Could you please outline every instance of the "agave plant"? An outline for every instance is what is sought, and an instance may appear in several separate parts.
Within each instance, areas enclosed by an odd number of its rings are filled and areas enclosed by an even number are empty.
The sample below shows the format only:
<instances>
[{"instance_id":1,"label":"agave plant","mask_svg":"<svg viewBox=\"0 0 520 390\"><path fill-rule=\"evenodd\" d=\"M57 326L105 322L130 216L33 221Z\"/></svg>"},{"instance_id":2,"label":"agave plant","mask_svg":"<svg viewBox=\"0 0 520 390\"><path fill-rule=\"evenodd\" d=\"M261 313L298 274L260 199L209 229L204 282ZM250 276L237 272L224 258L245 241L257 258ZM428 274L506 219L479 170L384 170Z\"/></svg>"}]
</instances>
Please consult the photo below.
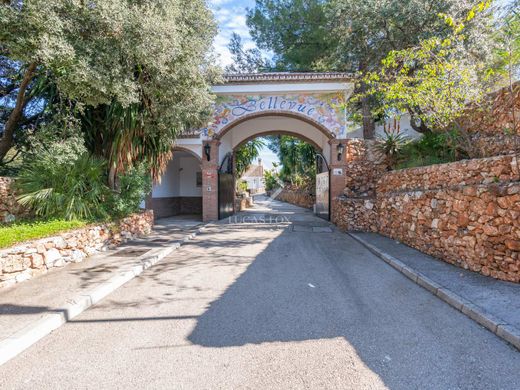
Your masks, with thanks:
<instances>
[{"instance_id":1,"label":"agave plant","mask_svg":"<svg viewBox=\"0 0 520 390\"><path fill-rule=\"evenodd\" d=\"M399 129L393 128L387 129L385 126L384 131L384 136L380 137L377 141L376 146L377 151L384 157L389 168L394 168L397 164L402 156L402 151L405 145L409 142L409 138L399 131Z\"/></svg>"},{"instance_id":2,"label":"agave plant","mask_svg":"<svg viewBox=\"0 0 520 390\"><path fill-rule=\"evenodd\" d=\"M106 217L106 212L103 205L110 193L105 181L106 164L103 160L92 157L86 153L71 161L65 161L57 158L50 152L45 152L29 163L22 169L16 182L18 194L18 202L22 205L33 211L36 216L44 218L62 218L68 220L85 220Z\"/></svg>"}]
</instances>

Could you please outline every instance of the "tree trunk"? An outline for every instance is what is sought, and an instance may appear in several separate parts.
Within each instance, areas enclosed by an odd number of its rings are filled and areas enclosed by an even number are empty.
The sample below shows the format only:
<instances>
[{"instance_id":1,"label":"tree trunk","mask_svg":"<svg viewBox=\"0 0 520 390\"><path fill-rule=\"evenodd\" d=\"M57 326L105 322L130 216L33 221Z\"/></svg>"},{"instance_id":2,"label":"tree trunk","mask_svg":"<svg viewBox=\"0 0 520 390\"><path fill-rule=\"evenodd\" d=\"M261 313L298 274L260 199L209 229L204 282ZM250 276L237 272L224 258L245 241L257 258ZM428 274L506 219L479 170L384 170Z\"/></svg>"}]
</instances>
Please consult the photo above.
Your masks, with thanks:
<instances>
[{"instance_id":1,"label":"tree trunk","mask_svg":"<svg viewBox=\"0 0 520 390\"><path fill-rule=\"evenodd\" d=\"M375 139L375 123L374 119L372 115L369 97L365 96L366 90L366 84L362 82L361 87L361 91L362 95L361 102L362 113L363 123L363 133L364 139Z\"/></svg>"},{"instance_id":2,"label":"tree trunk","mask_svg":"<svg viewBox=\"0 0 520 390\"><path fill-rule=\"evenodd\" d=\"M410 113L410 124L413 130L422 134L425 134L433 132L432 131L429 127L425 125L423 121L419 119L419 126L417 123L417 118L412 112L408 112Z\"/></svg>"},{"instance_id":3,"label":"tree trunk","mask_svg":"<svg viewBox=\"0 0 520 390\"><path fill-rule=\"evenodd\" d=\"M110 166L108 177L108 184L110 188L110 189L115 190L117 189L117 182L116 184L117 178L117 171L116 167L112 164Z\"/></svg>"},{"instance_id":4,"label":"tree trunk","mask_svg":"<svg viewBox=\"0 0 520 390\"><path fill-rule=\"evenodd\" d=\"M22 117L24 108L25 108L27 102L25 95L29 84L33 77L37 66L36 63L31 63L25 72L24 76L20 85L15 105L5 124L3 134L0 140L0 162L2 162L12 146L15 131Z\"/></svg>"}]
</instances>

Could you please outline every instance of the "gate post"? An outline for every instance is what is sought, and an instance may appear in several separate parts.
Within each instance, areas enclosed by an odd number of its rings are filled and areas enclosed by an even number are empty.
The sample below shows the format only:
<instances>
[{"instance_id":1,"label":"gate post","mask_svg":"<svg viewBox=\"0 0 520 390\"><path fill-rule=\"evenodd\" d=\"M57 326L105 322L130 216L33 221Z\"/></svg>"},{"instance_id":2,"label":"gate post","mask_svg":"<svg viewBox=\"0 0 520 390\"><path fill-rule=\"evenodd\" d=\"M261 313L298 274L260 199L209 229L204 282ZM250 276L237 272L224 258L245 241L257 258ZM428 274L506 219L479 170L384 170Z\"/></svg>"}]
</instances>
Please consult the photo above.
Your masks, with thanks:
<instances>
[{"instance_id":1,"label":"gate post","mask_svg":"<svg viewBox=\"0 0 520 390\"><path fill-rule=\"evenodd\" d=\"M219 148L220 142L217 140L209 140L203 141L202 148L202 164L201 168L202 172L202 196L203 200L202 211L202 218L204 222L213 221L218 220L218 166ZM210 149L210 155L209 162L206 154L206 145L209 145Z\"/></svg>"},{"instance_id":2,"label":"gate post","mask_svg":"<svg viewBox=\"0 0 520 390\"><path fill-rule=\"evenodd\" d=\"M332 168L342 168L341 175L331 175L331 195L332 221L339 227L345 230L364 231L377 231L378 221L376 196L377 182L386 171L386 165L384 161L374 148L375 141L362 139L331 140L331 152ZM344 153L338 162L337 145L341 142L344 147Z\"/></svg>"},{"instance_id":3,"label":"gate post","mask_svg":"<svg viewBox=\"0 0 520 390\"><path fill-rule=\"evenodd\" d=\"M342 195L345 187L346 167L346 151L349 140L347 139L332 139L329 141L330 147L330 174L330 221L335 224L336 214L334 211L337 206L337 198ZM338 157L338 145L341 143L344 147L344 151L342 155Z\"/></svg>"}]
</instances>

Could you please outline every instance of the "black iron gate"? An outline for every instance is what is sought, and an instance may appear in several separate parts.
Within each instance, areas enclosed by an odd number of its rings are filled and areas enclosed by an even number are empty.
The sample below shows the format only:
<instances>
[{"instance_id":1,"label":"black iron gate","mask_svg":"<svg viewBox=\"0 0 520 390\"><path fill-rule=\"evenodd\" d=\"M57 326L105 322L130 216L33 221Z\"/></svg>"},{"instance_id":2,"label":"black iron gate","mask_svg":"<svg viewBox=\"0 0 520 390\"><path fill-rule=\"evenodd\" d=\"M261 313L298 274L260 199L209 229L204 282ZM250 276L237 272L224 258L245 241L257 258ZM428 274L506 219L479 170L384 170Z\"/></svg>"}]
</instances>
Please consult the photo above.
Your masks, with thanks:
<instances>
[{"instance_id":1,"label":"black iron gate","mask_svg":"<svg viewBox=\"0 0 520 390\"><path fill-rule=\"evenodd\" d=\"M316 182L316 193L315 214L319 217L330 221L330 170L326 161L323 155L317 153L316 160L317 169Z\"/></svg>"},{"instance_id":2,"label":"black iron gate","mask_svg":"<svg viewBox=\"0 0 520 390\"><path fill-rule=\"evenodd\" d=\"M224 159L218 171L218 218L221 219L226 218L234 214L235 182L233 172L233 165L232 154L228 153Z\"/></svg>"}]
</instances>

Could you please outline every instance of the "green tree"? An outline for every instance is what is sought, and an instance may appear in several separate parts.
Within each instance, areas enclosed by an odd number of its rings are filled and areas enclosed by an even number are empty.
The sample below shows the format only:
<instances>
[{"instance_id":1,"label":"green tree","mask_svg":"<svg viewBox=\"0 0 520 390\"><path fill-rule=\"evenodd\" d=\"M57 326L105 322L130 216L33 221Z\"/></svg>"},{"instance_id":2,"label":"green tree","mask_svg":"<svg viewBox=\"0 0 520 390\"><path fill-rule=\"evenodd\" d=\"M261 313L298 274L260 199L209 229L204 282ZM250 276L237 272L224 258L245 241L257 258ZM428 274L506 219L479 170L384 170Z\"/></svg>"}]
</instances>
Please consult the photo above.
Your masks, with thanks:
<instances>
[{"instance_id":1,"label":"green tree","mask_svg":"<svg viewBox=\"0 0 520 390\"><path fill-rule=\"evenodd\" d=\"M306 71L317 70L321 59L335 45L328 35L327 22L324 6L326 0L256 0L254 9L249 10L247 16L247 23L252 37L260 49L271 51L274 55L274 68L283 71Z\"/></svg>"},{"instance_id":2,"label":"green tree","mask_svg":"<svg viewBox=\"0 0 520 390\"><path fill-rule=\"evenodd\" d=\"M260 151L265 145L265 141L261 138L256 138L249 141L234 151L235 165L235 174L236 178L240 178L245 172L249 167L255 159L259 157Z\"/></svg>"},{"instance_id":3,"label":"green tree","mask_svg":"<svg viewBox=\"0 0 520 390\"><path fill-rule=\"evenodd\" d=\"M509 106L511 114L511 130L514 134L519 129L520 119L515 109L515 101L516 97L515 90L515 80L520 79L520 13L518 10L520 6L520 2L513 2L510 6L505 8L505 15L501 20L501 24L496 36L498 44L496 52L498 63L497 69L505 78L509 92L510 99Z\"/></svg>"},{"instance_id":4,"label":"green tree","mask_svg":"<svg viewBox=\"0 0 520 390\"><path fill-rule=\"evenodd\" d=\"M271 70L271 68L269 61L263 58L261 52L257 48L249 49L244 49L241 38L237 33L233 33L228 48L233 59L233 63L225 68L226 73L231 73L235 74L244 73L253 73Z\"/></svg>"},{"instance_id":5,"label":"green tree","mask_svg":"<svg viewBox=\"0 0 520 390\"><path fill-rule=\"evenodd\" d=\"M247 21L253 38L261 49L273 51L277 69L283 70L318 70L347 71L363 74L381 69L381 62L389 51L409 48L430 37L449 34L450 30L438 16L439 13L448 13L457 16L466 14L477 1L441 0L289 0L282 1L267 0L257 0L254 9L249 11ZM376 96L370 96L365 93L367 88L361 76L355 90L355 96L349 109L363 126L365 138L374 138L376 117L371 113L379 102ZM466 43L472 43L473 51L481 55L490 55L490 40L488 35L492 19L479 18L478 23L472 22L467 31L476 32ZM419 131L424 130L413 122L412 126Z\"/></svg>"},{"instance_id":6,"label":"green tree","mask_svg":"<svg viewBox=\"0 0 520 390\"><path fill-rule=\"evenodd\" d=\"M472 148L471 142L457 121L465 112L468 102L479 103L492 86L493 74L486 61L479 61L478 57L469 55L466 42L472 37L466 34L468 24L480 15L484 15L485 11L489 6L489 2L480 2L467 12L465 16L459 19L447 15L443 18L451 33L422 40L418 45L407 49L391 51L382 62L382 69L367 76L364 81L372 87L371 92L383 103L380 107L380 114L406 112L410 112L414 118L420 122L420 126L431 131L443 131L452 130L454 125L459 136L463 137L460 145L470 157L478 157L478 152Z\"/></svg>"},{"instance_id":7,"label":"green tree","mask_svg":"<svg viewBox=\"0 0 520 390\"><path fill-rule=\"evenodd\" d=\"M313 182L316 174L316 151L313 145L307 143L293 136L282 135L280 136L273 136L269 137L269 143L268 147L278 156L281 166L279 177L284 181L294 184L303 184Z\"/></svg>"},{"instance_id":8,"label":"green tree","mask_svg":"<svg viewBox=\"0 0 520 390\"><path fill-rule=\"evenodd\" d=\"M443 38L452 32L448 25L439 17L440 13L450 14L457 18L464 17L472 8L477 1L441 0L368 0L364 1L350 0L331 0L327 7L327 14L331 24L331 39L337 42L336 50L328 60L330 67L349 70L363 74L380 70L383 60L389 52L409 49L431 37ZM481 17L466 26L466 33L469 37L464 43L480 56L491 55L489 40L491 17ZM359 98L354 100L355 106L359 111L365 138L373 138L375 129L373 110L379 103L377 96L365 94L367 87L362 78L355 91ZM424 131L424 128L412 121L411 125L417 131Z\"/></svg>"},{"instance_id":9,"label":"green tree","mask_svg":"<svg viewBox=\"0 0 520 390\"><path fill-rule=\"evenodd\" d=\"M0 38L2 53L19 73L19 84L12 96L12 108L3 126L3 134L0 143L0 159L4 158L12 143L13 135L19 128L27 102L27 93L32 82L40 73L50 74L61 96L71 102L71 107L80 115L90 150L108 160L110 184L114 186L116 176L140 160L148 160L155 177L159 175L169 155L175 136L186 127L201 120L212 102L208 81L215 73L207 54L216 31L212 14L203 0L98 0L88 1L32 0L26 1L3 2L0 6Z\"/></svg>"}]
</instances>

